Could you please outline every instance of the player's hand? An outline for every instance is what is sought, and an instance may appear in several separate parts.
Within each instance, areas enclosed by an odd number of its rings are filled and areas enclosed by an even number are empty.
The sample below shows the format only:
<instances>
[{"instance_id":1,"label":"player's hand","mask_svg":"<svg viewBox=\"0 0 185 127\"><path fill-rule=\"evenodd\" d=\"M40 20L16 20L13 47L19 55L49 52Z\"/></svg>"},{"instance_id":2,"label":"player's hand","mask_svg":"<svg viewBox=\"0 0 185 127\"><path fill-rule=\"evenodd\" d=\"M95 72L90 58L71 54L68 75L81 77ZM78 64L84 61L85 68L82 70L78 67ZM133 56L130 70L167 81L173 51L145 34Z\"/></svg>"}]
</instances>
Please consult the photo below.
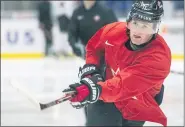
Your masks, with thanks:
<instances>
[{"instance_id":1,"label":"player's hand","mask_svg":"<svg viewBox=\"0 0 185 127\"><path fill-rule=\"evenodd\" d=\"M89 104L94 103L98 100L101 93L101 86L96 84L98 83L96 82L102 81L102 79L100 75L96 75L94 76L93 76L89 78L84 78L79 82L81 83L76 83L69 86L70 88L71 89L76 91L76 93L75 97L74 97L69 101L71 101L71 105L76 108L79 109L77 108L82 108L88 105ZM63 93L68 92L67 89L62 92L65 92Z\"/></svg>"}]
</instances>

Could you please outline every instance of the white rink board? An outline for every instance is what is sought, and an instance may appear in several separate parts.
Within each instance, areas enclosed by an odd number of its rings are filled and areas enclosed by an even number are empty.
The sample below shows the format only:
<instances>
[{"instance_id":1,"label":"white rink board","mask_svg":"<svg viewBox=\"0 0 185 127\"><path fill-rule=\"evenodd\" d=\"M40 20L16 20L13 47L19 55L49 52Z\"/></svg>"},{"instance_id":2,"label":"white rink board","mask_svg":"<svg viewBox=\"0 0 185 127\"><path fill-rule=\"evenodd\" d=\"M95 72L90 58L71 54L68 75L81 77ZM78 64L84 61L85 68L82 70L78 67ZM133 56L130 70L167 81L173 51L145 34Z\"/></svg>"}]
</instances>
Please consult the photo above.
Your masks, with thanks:
<instances>
[{"instance_id":1,"label":"white rink board","mask_svg":"<svg viewBox=\"0 0 185 127\"><path fill-rule=\"evenodd\" d=\"M10 19L12 20L6 19L1 19L1 53L43 53L44 51L45 40L43 34L43 33L39 28L39 24L37 19ZM173 29L175 33L172 33L172 35L176 36L176 34L174 34L178 31L181 32L180 35L184 35L181 30L184 28L183 21L182 19L178 19L176 20L167 20L162 22L161 27L161 28L165 26L166 27L168 33L168 29ZM66 39L60 35L58 25L56 24L54 24L53 29L53 40L54 44L61 44L66 43L67 39ZM69 45L62 45L63 50L64 49L69 48ZM171 34L166 34L165 32L164 36L171 36ZM124 21L126 20L121 18L120 21ZM182 41L181 37L180 38Z\"/></svg>"},{"instance_id":2,"label":"white rink board","mask_svg":"<svg viewBox=\"0 0 185 127\"><path fill-rule=\"evenodd\" d=\"M37 20L35 19L13 19L9 20L5 19L1 19L1 53L42 53L44 50L44 37L42 32L39 28L39 24Z\"/></svg>"}]
</instances>

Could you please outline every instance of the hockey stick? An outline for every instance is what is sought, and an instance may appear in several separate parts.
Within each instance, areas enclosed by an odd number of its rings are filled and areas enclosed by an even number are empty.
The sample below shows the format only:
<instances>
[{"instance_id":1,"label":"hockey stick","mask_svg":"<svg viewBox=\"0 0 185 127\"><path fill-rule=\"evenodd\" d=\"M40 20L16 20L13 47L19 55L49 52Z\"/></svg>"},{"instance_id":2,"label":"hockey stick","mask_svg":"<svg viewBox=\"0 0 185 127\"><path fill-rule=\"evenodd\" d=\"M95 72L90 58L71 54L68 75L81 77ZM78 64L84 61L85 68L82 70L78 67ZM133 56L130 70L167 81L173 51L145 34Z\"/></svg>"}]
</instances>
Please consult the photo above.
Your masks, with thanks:
<instances>
[{"instance_id":1,"label":"hockey stick","mask_svg":"<svg viewBox=\"0 0 185 127\"><path fill-rule=\"evenodd\" d=\"M184 75L184 72L180 72L172 70L169 71L174 74Z\"/></svg>"},{"instance_id":2,"label":"hockey stick","mask_svg":"<svg viewBox=\"0 0 185 127\"><path fill-rule=\"evenodd\" d=\"M43 104L45 103L39 103L40 105L40 109L43 110L45 109L53 106L66 101L70 99L75 95L75 91L71 91L71 93L69 93L64 96L60 98L55 100L48 103Z\"/></svg>"},{"instance_id":3,"label":"hockey stick","mask_svg":"<svg viewBox=\"0 0 185 127\"><path fill-rule=\"evenodd\" d=\"M10 85L25 97L31 102L35 105L36 105L37 108L41 110L43 110L53 106L61 103L66 101L70 99L74 96L76 92L75 91L71 91L67 93L62 97L53 101L52 101L48 103L42 103L37 100L36 97L27 90L21 86L20 87L20 83L14 80L10 80Z\"/></svg>"},{"instance_id":4,"label":"hockey stick","mask_svg":"<svg viewBox=\"0 0 185 127\"><path fill-rule=\"evenodd\" d=\"M15 80L9 80L10 86L11 86L16 90L27 99L33 104L35 105L37 109L40 107L39 102L34 95L25 88L22 86L21 86L19 82Z\"/></svg>"}]
</instances>

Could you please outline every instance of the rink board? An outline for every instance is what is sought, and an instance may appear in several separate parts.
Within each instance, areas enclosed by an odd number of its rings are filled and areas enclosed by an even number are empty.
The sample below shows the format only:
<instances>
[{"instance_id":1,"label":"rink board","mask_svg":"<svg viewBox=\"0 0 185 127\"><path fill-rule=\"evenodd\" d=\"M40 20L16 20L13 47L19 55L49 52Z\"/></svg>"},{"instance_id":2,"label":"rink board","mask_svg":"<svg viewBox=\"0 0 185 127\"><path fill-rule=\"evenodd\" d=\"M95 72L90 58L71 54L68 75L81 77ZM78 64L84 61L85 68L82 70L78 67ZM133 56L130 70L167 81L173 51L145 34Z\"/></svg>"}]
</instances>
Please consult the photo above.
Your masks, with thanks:
<instances>
[{"instance_id":1,"label":"rink board","mask_svg":"<svg viewBox=\"0 0 185 127\"><path fill-rule=\"evenodd\" d=\"M44 57L44 54L42 53L2 53L1 55L1 59L39 59ZM172 59L175 60L184 60L184 55L180 54L172 54Z\"/></svg>"}]
</instances>

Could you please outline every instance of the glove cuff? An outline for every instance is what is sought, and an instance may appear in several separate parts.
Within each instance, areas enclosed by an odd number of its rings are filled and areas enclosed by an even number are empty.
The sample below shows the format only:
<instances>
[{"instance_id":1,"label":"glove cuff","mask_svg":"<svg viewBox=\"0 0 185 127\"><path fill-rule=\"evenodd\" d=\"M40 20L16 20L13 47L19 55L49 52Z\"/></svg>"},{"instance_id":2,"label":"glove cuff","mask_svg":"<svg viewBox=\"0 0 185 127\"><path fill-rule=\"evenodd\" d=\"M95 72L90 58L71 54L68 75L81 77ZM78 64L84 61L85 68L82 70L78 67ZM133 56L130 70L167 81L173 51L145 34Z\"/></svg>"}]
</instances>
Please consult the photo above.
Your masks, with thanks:
<instances>
[{"instance_id":1,"label":"glove cuff","mask_svg":"<svg viewBox=\"0 0 185 127\"><path fill-rule=\"evenodd\" d=\"M97 98L99 98L102 92L102 87L100 85L96 84L99 90L99 97Z\"/></svg>"},{"instance_id":2,"label":"glove cuff","mask_svg":"<svg viewBox=\"0 0 185 127\"><path fill-rule=\"evenodd\" d=\"M94 82L92 78L83 78L80 82L83 84L87 85L89 89L90 93L89 99L89 103L93 103L97 101L98 100L102 90L100 85L97 85L96 82Z\"/></svg>"},{"instance_id":3,"label":"glove cuff","mask_svg":"<svg viewBox=\"0 0 185 127\"><path fill-rule=\"evenodd\" d=\"M80 66L79 70L79 74L78 75L80 79L80 80L84 78L89 75L91 75L91 76L95 74L100 74L99 69L96 65L92 64L85 64L82 69Z\"/></svg>"}]
</instances>

